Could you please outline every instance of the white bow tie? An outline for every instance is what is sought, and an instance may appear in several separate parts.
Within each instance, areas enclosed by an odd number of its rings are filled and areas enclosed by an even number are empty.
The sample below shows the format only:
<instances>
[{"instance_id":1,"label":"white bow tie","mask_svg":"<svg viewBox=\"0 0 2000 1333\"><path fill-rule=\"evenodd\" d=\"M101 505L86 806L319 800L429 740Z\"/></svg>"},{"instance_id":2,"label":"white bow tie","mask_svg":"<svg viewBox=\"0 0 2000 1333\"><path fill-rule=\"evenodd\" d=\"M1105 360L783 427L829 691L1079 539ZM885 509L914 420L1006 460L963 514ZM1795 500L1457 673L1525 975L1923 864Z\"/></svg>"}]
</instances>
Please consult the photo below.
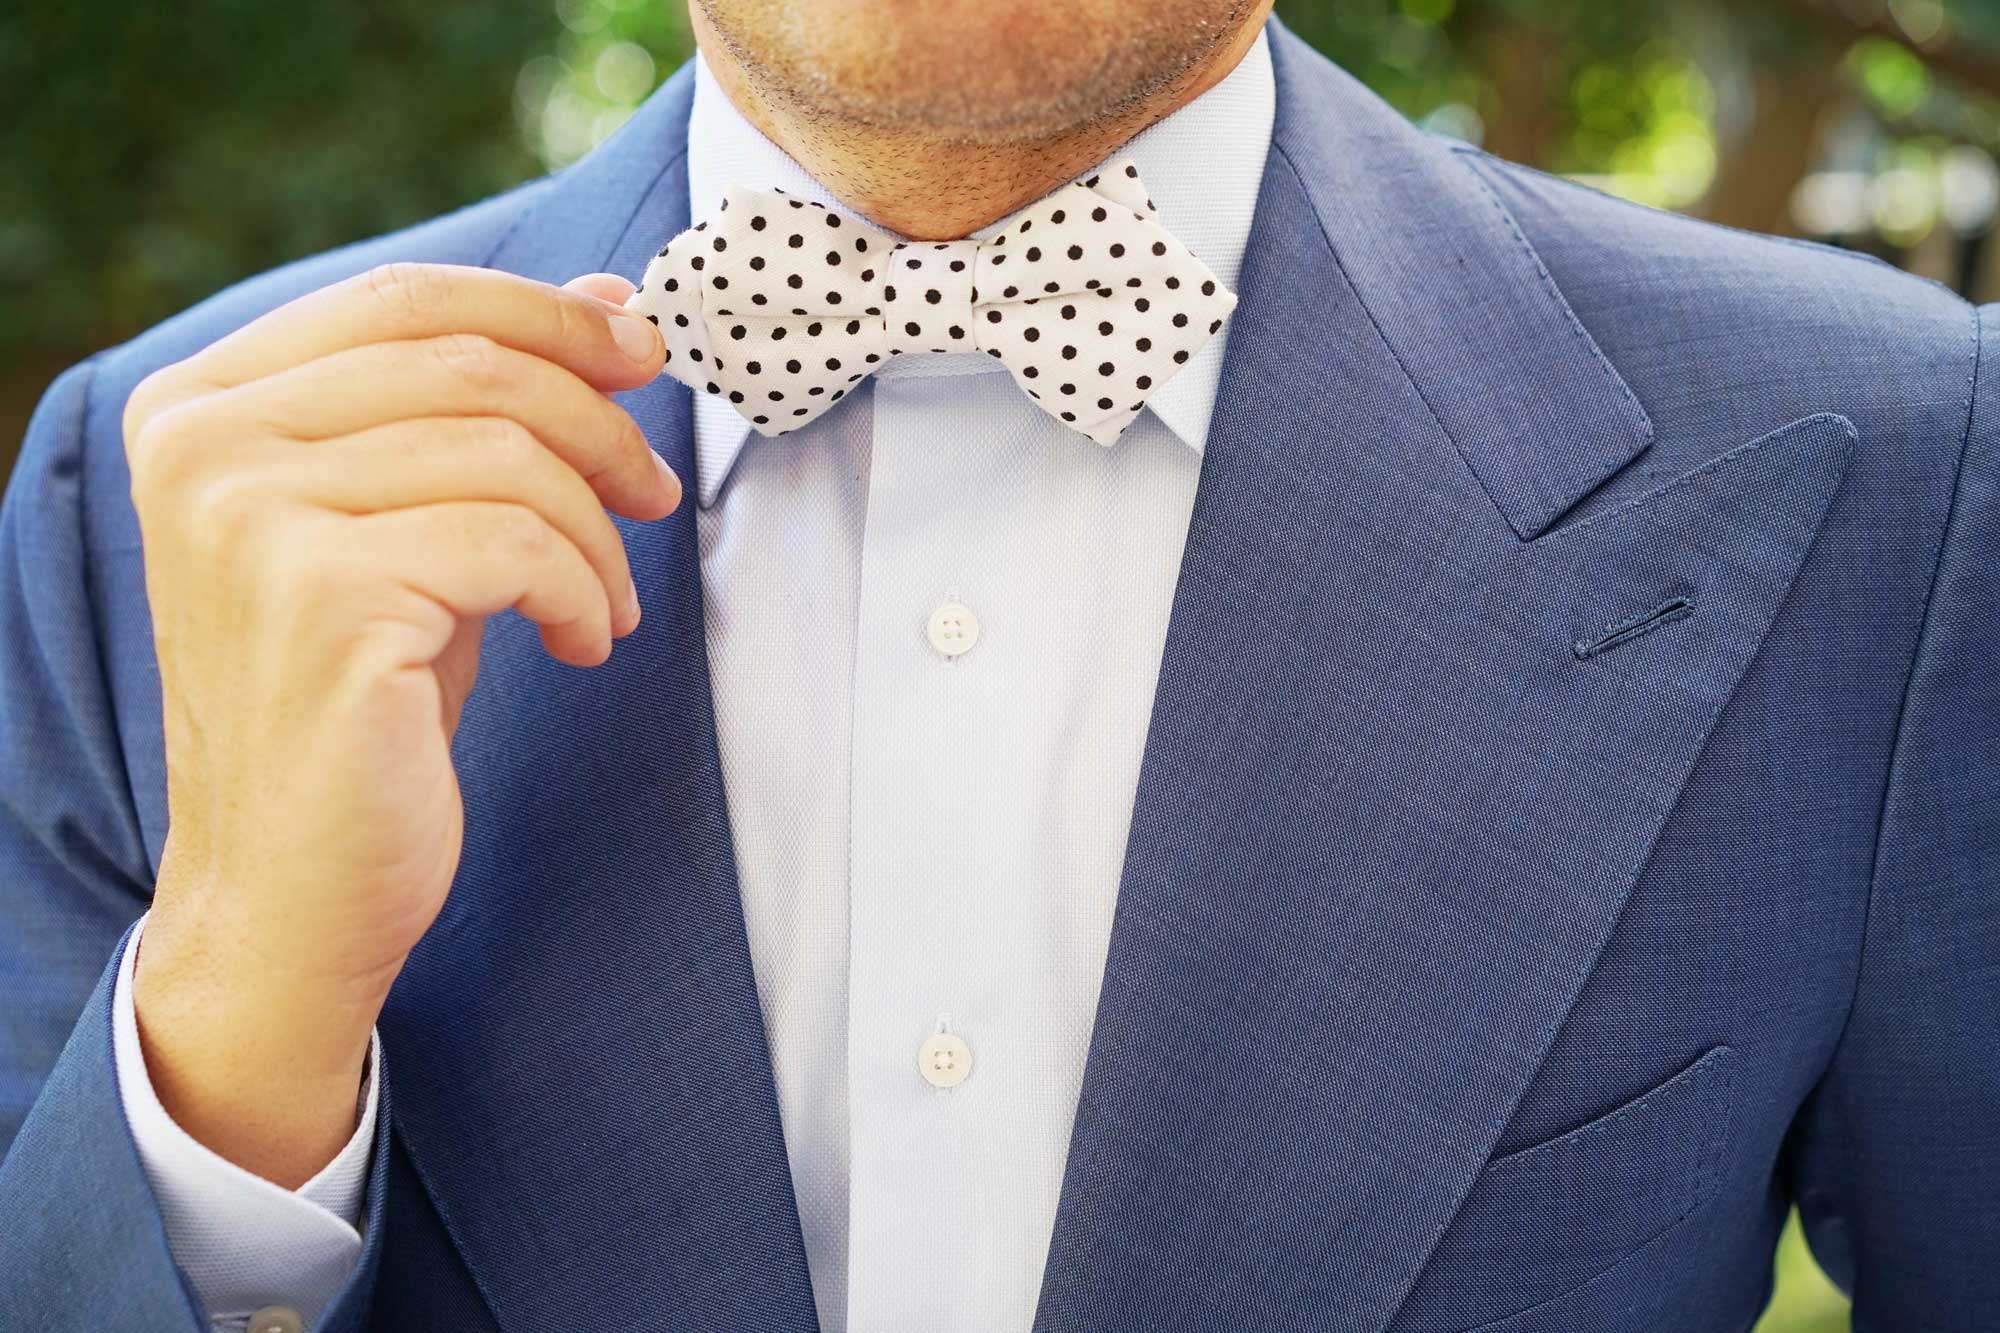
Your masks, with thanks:
<instances>
[{"instance_id":1,"label":"white bow tie","mask_svg":"<svg viewBox=\"0 0 2000 1333\"><path fill-rule=\"evenodd\" d=\"M664 371L699 391L725 396L763 436L781 435L819 417L886 358L908 351L983 351L999 360L1040 407L1101 445L1113 444L1157 390L1216 332L1237 302L1207 267L1160 225L1134 165L1122 160L1019 211L1001 232L984 241L903 242L831 209L778 192L729 186L719 212L672 239L649 264L628 305L661 326L669 351Z\"/></svg>"}]
</instances>

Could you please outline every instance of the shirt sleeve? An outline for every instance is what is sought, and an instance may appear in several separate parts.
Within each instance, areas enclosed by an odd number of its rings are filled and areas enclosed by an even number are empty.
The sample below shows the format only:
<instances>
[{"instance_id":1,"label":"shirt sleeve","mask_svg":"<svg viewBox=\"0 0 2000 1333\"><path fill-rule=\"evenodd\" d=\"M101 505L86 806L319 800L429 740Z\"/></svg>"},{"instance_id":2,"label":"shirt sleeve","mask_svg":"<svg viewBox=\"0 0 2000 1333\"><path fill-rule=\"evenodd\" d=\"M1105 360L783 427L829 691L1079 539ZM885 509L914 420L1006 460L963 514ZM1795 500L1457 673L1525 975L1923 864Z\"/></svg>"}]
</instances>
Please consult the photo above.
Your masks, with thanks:
<instances>
[{"instance_id":1,"label":"shirt sleeve","mask_svg":"<svg viewBox=\"0 0 2000 1333\"><path fill-rule=\"evenodd\" d=\"M273 1303L293 1307L311 1327L347 1279L363 1249L358 1222L371 1159L378 1100L378 1034L371 1034L354 1135L331 1162L296 1191L287 1190L226 1160L189 1136L169 1117L149 1080L137 1031L131 980L146 921L142 918L124 955L112 996L114 1057L118 1092L144 1172L158 1200L172 1254L217 1330L241 1328L250 1313Z\"/></svg>"}]
</instances>

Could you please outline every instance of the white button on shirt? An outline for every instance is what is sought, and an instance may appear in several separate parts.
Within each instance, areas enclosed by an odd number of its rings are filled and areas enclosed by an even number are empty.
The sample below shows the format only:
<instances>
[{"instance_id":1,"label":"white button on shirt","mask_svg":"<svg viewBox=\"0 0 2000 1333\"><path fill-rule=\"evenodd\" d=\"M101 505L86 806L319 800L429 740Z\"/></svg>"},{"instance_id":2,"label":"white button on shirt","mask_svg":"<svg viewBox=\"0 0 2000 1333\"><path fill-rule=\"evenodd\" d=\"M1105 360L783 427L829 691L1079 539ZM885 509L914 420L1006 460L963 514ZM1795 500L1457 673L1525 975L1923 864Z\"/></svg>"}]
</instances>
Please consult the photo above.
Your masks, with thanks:
<instances>
[{"instance_id":1,"label":"white button on shirt","mask_svg":"<svg viewBox=\"0 0 2000 1333\"><path fill-rule=\"evenodd\" d=\"M968 607L954 600L943 603L931 615L928 626L928 635L931 645L947 657L955 657L969 650L977 641L979 630L977 618Z\"/></svg>"},{"instance_id":2,"label":"white button on shirt","mask_svg":"<svg viewBox=\"0 0 2000 1333\"><path fill-rule=\"evenodd\" d=\"M939 1032L926 1039L918 1051L918 1071L922 1078L933 1087L944 1089L956 1087L971 1074L971 1050L962 1038L947 1032Z\"/></svg>"},{"instance_id":3,"label":"white button on shirt","mask_svg":"<svg viewBox=\"0 0 2000 1333\"><path fill-rule=\"evenodd\" d=\"M721 762L749 939L819 1319L828 1331L932 1328L1024 1330L1033 1319L1085 1064L1158 670L1229 324L1103 448L1040 411L993 359L973 353L910 353L887 363L826 416L784 438L757 437L724 400L695 396L697 527ZM326 1175L354 1182L346 1198L276 1194L294 1222L236 1226L226 1191L244 1188L165 1119L132 1122L143 1163L170 1210L168 1236L197 1293L262 1291L315 1316L360 1248L352 1227L369 1143L360 1134ZM1221 83L1126 144L1166 225L1232 289L1238 279L1275 111L1266 37ZM740 116L698 60L687 157L692 217L706 216L732 181L840 204ZM120 1088L129 1103L149 1095L135 1041L118 1028Z\"/></svg>"}]
</instances>

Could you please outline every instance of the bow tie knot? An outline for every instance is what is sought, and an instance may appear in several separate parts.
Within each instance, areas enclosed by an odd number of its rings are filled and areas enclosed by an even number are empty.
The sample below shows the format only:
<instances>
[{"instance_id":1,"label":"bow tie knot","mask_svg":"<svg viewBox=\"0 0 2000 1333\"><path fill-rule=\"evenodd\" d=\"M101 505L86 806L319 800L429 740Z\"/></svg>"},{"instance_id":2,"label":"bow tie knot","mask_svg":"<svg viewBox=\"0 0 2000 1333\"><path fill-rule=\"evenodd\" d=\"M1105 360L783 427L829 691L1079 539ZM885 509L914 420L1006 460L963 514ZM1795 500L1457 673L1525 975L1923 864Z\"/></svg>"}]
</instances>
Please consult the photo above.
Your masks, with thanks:
<instances>
[{"instance_id":1,"label":"bow tie knot","mask_svg":"<svg viewBox=\"0 0 2000 1333\"><path fill-rule=\"evenodd\" d=\"M970 239L945 242L897 242L891 251L881 295L887 355L925 351L979 351L976 333L978 290L975 282L982 243Z\"/></svg>"},{"instance_id":2,"label":"bow tie knot","mask_svg":"<svg viewBox=\"0 0 2000 1333\"><path fill-rule=\"evenodd\" d=\"M665 372L706 393L724 395L762 435L780 435L814 420L887 358L908 352L983 352L998 359L1042 409L1104 446L1113 443L1156 391L1218 330L1237 299L1159 223L1134 166L1124 162L1064 187L1015 214L987 240L902 241L819 204L774 191L730 186L718 213L673 238L650 263L628 305L659 323L669 348Z\"/></svg>"}]
</instances>

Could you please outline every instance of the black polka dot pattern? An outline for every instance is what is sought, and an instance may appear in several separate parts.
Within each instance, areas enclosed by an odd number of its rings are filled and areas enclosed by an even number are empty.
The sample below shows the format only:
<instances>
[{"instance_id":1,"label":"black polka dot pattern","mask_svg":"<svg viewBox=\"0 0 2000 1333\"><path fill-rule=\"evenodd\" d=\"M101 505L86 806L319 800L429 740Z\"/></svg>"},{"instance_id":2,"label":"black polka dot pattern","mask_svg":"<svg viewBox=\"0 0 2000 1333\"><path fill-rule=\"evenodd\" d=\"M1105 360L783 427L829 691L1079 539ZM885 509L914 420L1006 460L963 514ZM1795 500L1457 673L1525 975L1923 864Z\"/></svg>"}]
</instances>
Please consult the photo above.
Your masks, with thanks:
<instances>
[{"instance_id":1,"label":"black polka dot pattern","mask_svg":"<svg viewBox=\"0 0 2000 1333\"><path fill-rule=\"evenodd\" d=\"M1048 414L1102 445L1112 445L1155 392L1221 330L1237 299L1162 226L1132 163L1120 160L1021 209L984 240L902 241L853 217L779 191L730 186L720 210L674 238L650 262L628 306L656 320L668 342L665 373L730 402L760 433L779 436L807 424L845 398L857 381L891 358L909 354L982 353L998 359Z\"/></svg>"},{"instance_id":2,"label":"black polka dot pattern","mask_svg":"<svg viewBox=\"0 0 2000 1333\"><path fill-rule=\"evenodd\" d=\"M980 243L973 240L897 243L891 268L897 279L884 287L888 355L918 352L960 352L981 350L972 333L974 275Z\"/></svg>"}]
</instances>

